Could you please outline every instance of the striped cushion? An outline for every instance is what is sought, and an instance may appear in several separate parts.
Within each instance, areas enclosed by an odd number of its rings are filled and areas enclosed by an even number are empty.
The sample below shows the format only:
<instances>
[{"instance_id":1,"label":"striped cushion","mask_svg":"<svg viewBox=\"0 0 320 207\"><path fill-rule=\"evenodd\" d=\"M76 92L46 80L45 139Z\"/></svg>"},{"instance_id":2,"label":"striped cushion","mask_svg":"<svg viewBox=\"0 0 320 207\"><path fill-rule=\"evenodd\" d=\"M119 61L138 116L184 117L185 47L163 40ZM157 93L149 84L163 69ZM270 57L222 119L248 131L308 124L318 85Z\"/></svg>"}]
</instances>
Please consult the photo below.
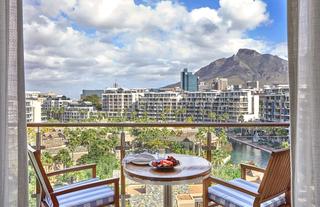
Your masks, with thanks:
<instances>
[{"instance_id":1,"label":"striped cushion","mask_svg":"<svg viewBox=\"0 0 320 207\"><path fill-rule=\"evenodd\" d=\"M217 203L226 207L253 207L254 197L246 194L242 192L226 187L222 185L215 185L210 187L209 187L208 191L209 195L208 194L209 199ZM256 192L258 191L259 185L242 179L236 179L229 181L229 182L235 185L251 191ZM265 202L261 204L261 207L277 207L283 204L285 204L285 196L284 194L279 196Z\"/></svg>"},{"instance_id":2,"label":"striped cushion","mask_svg":"<svg viewBox=\"0 0 320 207\"><path fill-rule=\"evenodd\" d=\"M101 186L86 189L57 196L57 199L59 203L59 207L95 207L103 205L107 205L113 203L114 201L114 191L109 187L105 185ZM79 182L66 186L55 188L54 191L66 189L77 186L79 186L90 183L95 182L99 180L98 178L94 178L94 179L87 180ZM51 199L47 196L46 195L45 200L49 207L53 207L53 205Z\"/></svg>"}]
</instances>

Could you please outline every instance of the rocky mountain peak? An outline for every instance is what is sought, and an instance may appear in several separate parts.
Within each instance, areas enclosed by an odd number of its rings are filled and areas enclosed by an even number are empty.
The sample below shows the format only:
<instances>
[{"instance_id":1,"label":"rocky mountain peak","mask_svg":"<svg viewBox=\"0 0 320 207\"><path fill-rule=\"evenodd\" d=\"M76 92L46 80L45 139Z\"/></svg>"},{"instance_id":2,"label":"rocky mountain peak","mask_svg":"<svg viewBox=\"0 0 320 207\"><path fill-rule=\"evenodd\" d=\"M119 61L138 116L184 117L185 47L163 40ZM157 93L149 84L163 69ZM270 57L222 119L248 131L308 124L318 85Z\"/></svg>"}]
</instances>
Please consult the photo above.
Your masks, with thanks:
<instances>
[{"instance_id":1,"label":"rocky mountain peak","mask_svg":"<svg viewBox=\"0 0 320 207\"><path fill-rule=\"evenodd\" d=\"M255 51L256 50L241 48L243 49L239 49L236 55L237 56L257 56L261 55L259 52Z\"/></svg>"}]
</instances>

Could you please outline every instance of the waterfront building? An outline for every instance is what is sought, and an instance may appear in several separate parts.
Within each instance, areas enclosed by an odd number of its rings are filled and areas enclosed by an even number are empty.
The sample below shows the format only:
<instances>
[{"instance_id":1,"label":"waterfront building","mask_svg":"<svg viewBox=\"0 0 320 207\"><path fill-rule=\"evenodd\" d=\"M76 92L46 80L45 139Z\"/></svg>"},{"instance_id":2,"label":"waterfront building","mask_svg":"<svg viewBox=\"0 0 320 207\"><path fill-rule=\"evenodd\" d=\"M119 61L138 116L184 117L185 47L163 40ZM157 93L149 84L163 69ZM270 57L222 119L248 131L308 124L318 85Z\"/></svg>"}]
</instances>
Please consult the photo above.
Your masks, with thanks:
<instances>
[{"instance_id":1,"label":"waterfront building","mask_svg":"<svg viewBox=\"0 0 320 207\"><path fill-rule=\"evenodd\" d=\"M188 70L186 67L181 73L181 88L183 91L187 91L194 92L199 90L199 77L192 73L193 72L188 72Z\"/></svg>"},{"instance_id":2,"label":"waterfront building","mask_svg":"<svg viewBox=\"0 0 320 207\"><path fill-rule=\"evenodd\" d=\"M290 116L289 92L289 85L275 85L271 86L265 86L263 93L261 97L262 102L261 117L262 121L273 122L289 122Z\"/></svg>"},{"instance_id":3,"label":"waterfront building","mask_svg":"<svg viewBox=\"0 0 320 207\"><path fill-rule=\"evenodd\" d=\"M185 93L180 106L185 109L187 117L192 117L194 121L205 121L203 122L211 121L220 120L222 116L227 116L227 121L251 121L255 120L259 118L259 96L255 94L255 90L241 90L239 91L217 91L207 92L189 93ZM212 117L213 112L216 117Z\"/></svg>"},{"instance_id":4,"label":"waterfront building","mask_svg":"<svg viewBox=\"0 0 320 207\"><path fill-rule=\"evenodd\" d=\"M228 114L228 120L233 121L253 121L259 119L259 95L255 94L255 90L247 89L241 89L243 90L222 91L219 95L216 102L216 106L214 109L218 115Z\"/></svg>"},{"instance_id":5,"label":"waterfront building","mask_svg":"<svg viewBox=\"0 0 320 207\"><path fill-rule=\"evenodd\" d=\"M243 90L239 91L222 91L200 92L147 92L139 98L138 105L138 116L147 116L152 119L156 120L177 121L184 121L188 119L195 121L199 121L204 122L221 120L223 116L228 121L251 121L259 119L259 96L255 94L255 90Z\"/></svg>"}]
</instances>

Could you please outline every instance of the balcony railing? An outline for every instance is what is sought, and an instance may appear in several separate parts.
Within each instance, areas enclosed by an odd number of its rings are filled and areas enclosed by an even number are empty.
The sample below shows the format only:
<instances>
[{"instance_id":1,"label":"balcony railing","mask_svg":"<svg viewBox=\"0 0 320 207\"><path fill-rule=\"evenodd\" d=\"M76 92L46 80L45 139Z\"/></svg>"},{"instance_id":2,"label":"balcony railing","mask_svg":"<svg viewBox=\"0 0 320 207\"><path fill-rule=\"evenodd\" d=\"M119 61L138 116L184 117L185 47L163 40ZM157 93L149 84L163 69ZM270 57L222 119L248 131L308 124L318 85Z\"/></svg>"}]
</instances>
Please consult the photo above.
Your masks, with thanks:
<instances>
[{"instance_id":1,"label":"balcony railing","mask_svg":"<svg viewBox=\"0 0 320 207\"><path fill-rule=\"evenodd\" d=\"M45 123L27 123L27 128L36 128L36 136L35 147L39 150L44 149L42 145L41 134L41 128L95 128L107 128L114 127L120 129L120 144L117 148L120 152L120 173L121 201L122 205L120 206L125 206L126 192L125 193L126 186L126 182L123 170L121 163L126 153L126 138L124 132L125 128L167 128L165 127L174 128L247 128L254 128L252 129L261 128L288 128L290 123L279 122L281 123L269 122L264 122L256 123L258 122L235 123L224 122L218 123L209 122L193 123L163 122L135 123L129 122L115 123L111 122L105 123L53 123ZM205 149L205 158L211 162L212 156L212 132L208 130L206 137L205 145L203 149ZM260 150L267 151L271 150L263 147L252 144L248 144ZM39 198L39 195L36 197ZM39 193L37 190L37 194Z\"/></svg>"}]
</instances>

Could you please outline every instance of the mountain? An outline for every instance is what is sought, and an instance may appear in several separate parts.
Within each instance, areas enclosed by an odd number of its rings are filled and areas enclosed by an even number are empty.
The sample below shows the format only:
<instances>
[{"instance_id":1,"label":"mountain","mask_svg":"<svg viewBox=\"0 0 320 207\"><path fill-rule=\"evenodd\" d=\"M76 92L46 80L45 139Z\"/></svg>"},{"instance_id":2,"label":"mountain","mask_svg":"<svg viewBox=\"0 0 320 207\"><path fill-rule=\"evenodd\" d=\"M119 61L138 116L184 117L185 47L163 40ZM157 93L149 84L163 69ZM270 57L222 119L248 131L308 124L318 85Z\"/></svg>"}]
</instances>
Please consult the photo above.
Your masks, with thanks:
<instances>
[{"instance_id":1,"label":"mountain","mask_svg":"<svg viewBox=\"0 0 320 207\"><path fill-rule=\"evenodd\" d=\"M259 81L260 85L273 84L288 84L288 62L285 60L277 56L269 54L261 54L254 50L248 49L240 49L236 54L230 57L226 58L219 59L199 69L195 74L199 76L200 80L205 82L210 81L216 78L228 78L229 84L244 84L248 81ZM179 86L180 83L176 83L165 87Z\"/></svg>"}]
</instances>

